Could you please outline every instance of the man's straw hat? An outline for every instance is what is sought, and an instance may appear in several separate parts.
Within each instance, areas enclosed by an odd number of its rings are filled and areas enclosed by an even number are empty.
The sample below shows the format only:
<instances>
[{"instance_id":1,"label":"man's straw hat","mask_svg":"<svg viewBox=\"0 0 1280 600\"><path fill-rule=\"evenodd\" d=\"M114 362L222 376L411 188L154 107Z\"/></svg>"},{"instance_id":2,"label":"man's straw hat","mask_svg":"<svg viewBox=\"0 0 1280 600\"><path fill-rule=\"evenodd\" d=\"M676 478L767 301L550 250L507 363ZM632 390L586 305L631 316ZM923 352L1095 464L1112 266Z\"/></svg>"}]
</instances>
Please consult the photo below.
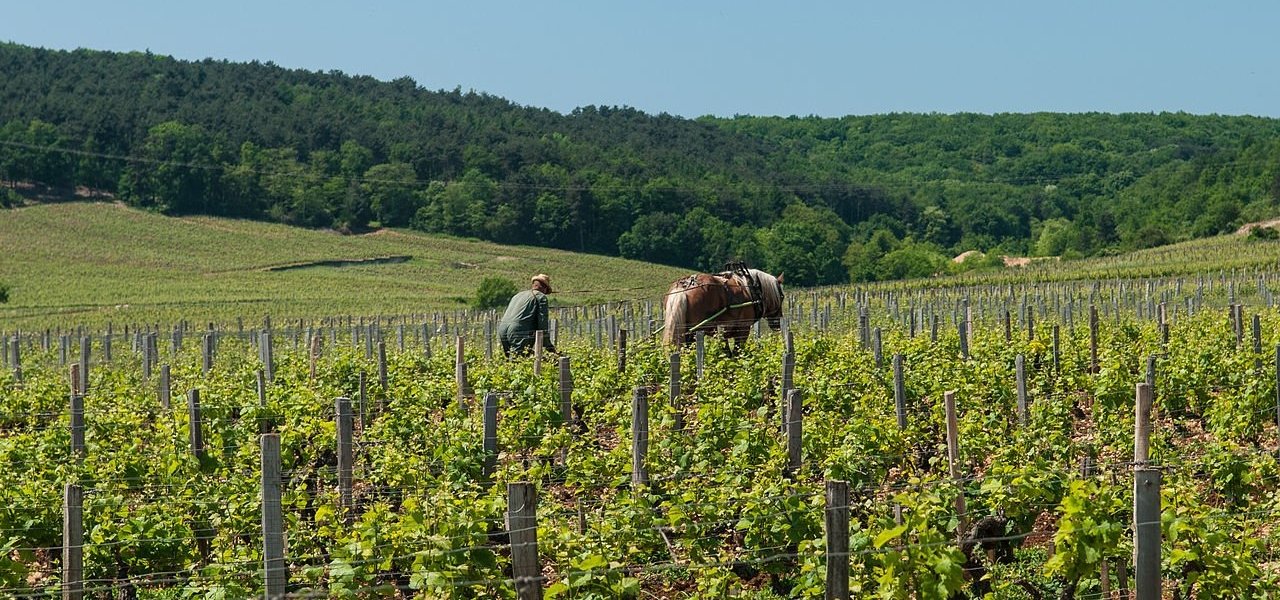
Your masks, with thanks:
<instances>
[{"instance_id":1,"label":"man's straw hat","mask_svg":"<svg viewBox=\"0 0 1280 600\"><path fill-rule=\"evenodd\" d=\"M531 282L541 282L548 293L552 292L551 282L549 276L545 274L538 274L531 277Z\"/></svg>"}]
</instances>

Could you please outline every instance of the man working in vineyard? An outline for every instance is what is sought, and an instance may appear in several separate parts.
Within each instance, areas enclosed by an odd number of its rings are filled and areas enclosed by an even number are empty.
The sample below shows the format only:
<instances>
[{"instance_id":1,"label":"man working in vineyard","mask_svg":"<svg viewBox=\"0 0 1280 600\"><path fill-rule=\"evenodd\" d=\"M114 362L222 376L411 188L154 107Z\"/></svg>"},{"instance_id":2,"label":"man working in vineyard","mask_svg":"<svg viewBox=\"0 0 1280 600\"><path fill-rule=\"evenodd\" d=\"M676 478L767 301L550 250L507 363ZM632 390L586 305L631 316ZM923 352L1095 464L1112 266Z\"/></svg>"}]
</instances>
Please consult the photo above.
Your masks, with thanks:
<instances>
[{"instance_id":1,"label":"man working in vineyard","mask_svg":"<svg viewBox=\"0 0 1280 600\"><path fill-rule=\"evenodd\" d=\"M539 274L531 277L531 289L517 293L510 301L498 326L498 332L503 351L506 356L527 354L531 352L537 331L543 331L543 347L550 352L556 351L549 333L548 302L546 295L552 293L550 278L545 274Z\"/></svg>"}]
</instances>

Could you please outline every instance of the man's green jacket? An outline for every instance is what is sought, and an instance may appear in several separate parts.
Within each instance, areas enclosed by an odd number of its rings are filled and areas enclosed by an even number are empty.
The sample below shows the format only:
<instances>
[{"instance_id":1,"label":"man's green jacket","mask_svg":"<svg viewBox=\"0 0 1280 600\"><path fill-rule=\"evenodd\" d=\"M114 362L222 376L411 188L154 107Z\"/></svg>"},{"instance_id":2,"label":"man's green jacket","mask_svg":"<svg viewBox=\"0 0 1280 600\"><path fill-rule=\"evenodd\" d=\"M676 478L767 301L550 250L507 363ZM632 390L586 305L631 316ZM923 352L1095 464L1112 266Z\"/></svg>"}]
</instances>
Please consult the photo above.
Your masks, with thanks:
<instances>
[{"instance_id":1,"label":"man's green jacket","mask_svg":"<svg viewBox=\"0 0 1280 600\"><path fill-rule=\"evenodd\" d=\"M544 330L544 346L549 350L555 349L549 337L548 299L546 295L536 290L526 290L516 294L509 303L499 324L499 334L502 339L517 346L532 345L535 331Z\"/></svg>"}]
</instances>

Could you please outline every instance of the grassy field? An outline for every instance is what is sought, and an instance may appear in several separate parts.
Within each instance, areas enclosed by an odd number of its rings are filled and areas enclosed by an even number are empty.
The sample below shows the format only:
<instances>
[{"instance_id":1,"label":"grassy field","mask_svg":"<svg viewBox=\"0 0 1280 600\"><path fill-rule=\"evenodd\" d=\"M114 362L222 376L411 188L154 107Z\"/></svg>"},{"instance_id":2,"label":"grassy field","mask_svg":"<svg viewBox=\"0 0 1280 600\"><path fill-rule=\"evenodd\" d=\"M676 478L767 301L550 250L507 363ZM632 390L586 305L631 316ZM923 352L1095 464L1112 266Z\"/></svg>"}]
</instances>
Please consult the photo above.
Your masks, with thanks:
<instances>
[{"instance_id":1,"label":"grassy field","mask_svg":"<svg viewBox=\"0 0 1280 600\"><path fill-rule=\"evenodd\" d=\"M559 291L552 302L565 305L656 296L687 270L614 258L530 247L515 247L394 230L351 236L266 223L205 217L171 218L110 204L64 203L0 211L0 281L11 285L9 304L0 305L0 317L5 329L115 322L172 322L179 319L231 321L240 316L251 322L269 313L274 318L298 316L401 314L463 308L485 276L504 276L523 287L534 272L548 272ZM312 261L371 258L396 255L412 256L406 263L333 267L329 266L270 271L268 267Z\"/></svg>"},{"instance_id":2,"label":"grassy field","mask_svg":"<svg viewBox=\"0 0 1280 600\"><path fill-rule=\"evenodd\" d=\"M1043 279L1086 279L1178 276L1220 270L1274 267L1280 258L1280 242L1250 238L1244 235L1221 235L1122 254L1069 261L1038 261L1020 271L1023 275Z\"/></svg>"},{"instance_id":3,"label":"grassy field","mask_svg":"<svg viewBox=\"0 0 1280 600\"><path fill-rule=\"evenodd\" d=\"M1280 241L1255 239L1244 235L1221 235L1110 256L1102 256L1072 260L1059 260L1053 257L1034 259L1029 265L992 270L983 269L945 277L872 283L864 286L874 289L921 289L1032 282L1056 282L1177 277L1194 278L1199 275L1219 272L1259 270L1274 270L1280 260Z\"/></svg>"}]
</instances>

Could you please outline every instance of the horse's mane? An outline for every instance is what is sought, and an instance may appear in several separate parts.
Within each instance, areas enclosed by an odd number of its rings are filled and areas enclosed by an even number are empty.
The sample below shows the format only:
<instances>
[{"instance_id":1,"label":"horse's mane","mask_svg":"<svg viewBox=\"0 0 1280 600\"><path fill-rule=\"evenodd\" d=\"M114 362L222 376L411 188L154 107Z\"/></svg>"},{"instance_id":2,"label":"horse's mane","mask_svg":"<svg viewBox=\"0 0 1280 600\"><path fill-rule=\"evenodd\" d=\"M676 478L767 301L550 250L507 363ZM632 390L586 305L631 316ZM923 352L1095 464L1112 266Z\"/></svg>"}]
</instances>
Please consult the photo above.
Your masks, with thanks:
<instances>
[{"instance_id":1,"label":"horse's mane","mask_svg":"<svg viewBox=\"0 0 1280 600\"><path fill-rule=\"evenodd\" d=\"M749 269L750 274L760 283L761 292L763 296L763 311L765 315L776 314L780 314L781 310L782 296L780 287L775 276L765 272L755 269Z\"/></svg>"}]
</instances>

